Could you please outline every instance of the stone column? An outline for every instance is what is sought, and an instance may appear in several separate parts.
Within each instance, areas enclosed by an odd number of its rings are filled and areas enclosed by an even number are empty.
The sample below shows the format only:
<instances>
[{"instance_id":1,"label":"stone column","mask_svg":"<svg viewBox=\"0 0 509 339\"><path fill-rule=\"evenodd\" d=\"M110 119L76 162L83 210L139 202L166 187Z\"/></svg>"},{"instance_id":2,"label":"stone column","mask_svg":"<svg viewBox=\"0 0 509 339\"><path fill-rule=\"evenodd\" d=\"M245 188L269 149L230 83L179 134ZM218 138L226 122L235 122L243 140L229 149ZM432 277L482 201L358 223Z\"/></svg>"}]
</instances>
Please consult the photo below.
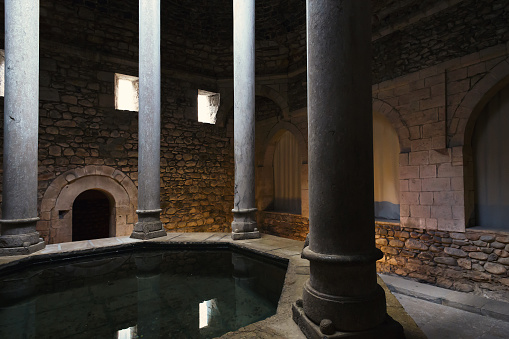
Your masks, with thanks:
<instances>
[{"instance_id":1,"label":"stone column","mask_svg":"<svg viewBox=\"0 0 509 339\"><path fill-rule=\"evenodd\" d=\"M260 238L256 223L255 192L255 0L233 0L234 22L234 139L235 173L234 207L233 211L234 219L232 225L232 238L235 240L255 238Z\"/></svg>"},{"instance_id":2,"label":"stone column","mask_svg":"<svg viewBox=\"0 0 509 339\"><path fill-rule=\"evenodd\" d=\"M375 260L382 258L382 252L375 248L374 225L373 163L371 94L371 0L307 0L308 91L309 157L309 216L310 222L309 245L303 249L302 256L310 261L310 278L305 284L302 301L298 301L294 307L294 318L308 338L360 337L365 338L398 338L402 336L402 327L386 315L386 304L384 291L377 283Z\"/></svg>"},{"instance_id":3,"label":"stone column","mask_svg":"<svg viewBox=\"0 0 509 339\"><path fill-rule=\"evenodd\" d=\"M166 232L163 228L160 218L160 142L161 86L160 37L160 0L140 0L139 5L139 137L138 150L139 154L138 161L138 221L135 225L131 238L148 239L165 236Z\"/></svg>"},{"instance_id":4,"label":"stone column","mask_svg":"<svg viewBox=\"0 0 509 339\"><path fill-rule=\"evenodd\" d=\"M0 255L14 255L29 254L44 248L45 244L36 230L36 222L39 220L37 210L38 166L38 126L39 104L39 0L5 0L5 90L4 113L4 147L3 170L3 195L0 246Z\"/></svg>"}]
</instances>

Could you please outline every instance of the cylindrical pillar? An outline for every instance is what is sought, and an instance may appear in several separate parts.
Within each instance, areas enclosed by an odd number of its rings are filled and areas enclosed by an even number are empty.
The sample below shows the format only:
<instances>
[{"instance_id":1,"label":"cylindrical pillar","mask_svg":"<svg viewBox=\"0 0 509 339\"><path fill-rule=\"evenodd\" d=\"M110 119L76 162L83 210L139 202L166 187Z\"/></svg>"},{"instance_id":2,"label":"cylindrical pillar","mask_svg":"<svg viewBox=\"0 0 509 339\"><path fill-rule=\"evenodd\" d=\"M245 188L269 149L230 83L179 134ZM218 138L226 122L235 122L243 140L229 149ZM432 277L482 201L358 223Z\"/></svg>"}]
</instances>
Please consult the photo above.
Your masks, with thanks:
<instances>
[{"instance_id":1,"label":"cylindrical pillar","mask_svg":"<svg viewBox=\"0 0 509 339\"><path fill-rule=\"evenodd\" d=\"M3 171L3 195L0 246L0 255L12 255L29 254L44 248L44 243L36 230L36 223L39 219L37 211L38 161L39 72L39 0L5 0L5 90L4 113L4 148Z\"/></svg>"},{"instance_id":2,"label":"cylindrical pillar","mask_svg":"<svg viewBox=\"0 0 509 339\"><path fill-rule=\"evenodd\" d=\"M257 238L261 237L257 228L256 219L255 196L255 0L233 0L234 24L234 141L235 175L234 206L233 211L234 219L232 223L232 236L234 240Z\"/></svg>"},{"instance_id":3,"label":"cylindrical pillar","mask_svg":"<svg viewBox=\"0 0 509 339\"><path fill-rule=\"evenodd\" d=\"M338 332L357 333L364 338L399 338L387 329L395 326L387 317L384 291L377 283L375 262L383 256L375 246L374 226L373 163L371 95L371 0L307 0L308 78L309 188L309 218L310 222L309 245L303 249L303 257L310 261L310 278L305 285L303 295L303 307L298 323L306 334L313 332L315 336L333 335ZM365 331L372 331L373 336L367 335Z\"/></svg>"},{"instance_id":4,"label":"cylindrical pillar","mask_svg":"<svg viewBox=\"0 0 509 339\"><path fill-rule=\"evenodd\" d=\"M161 101L161 69L160 46L160 0L139 0L139 119L138 170L138 221L135 225L131 238L148 239L165 236L166 232L163 228L160 218L160 127Z\"/></svg>"}]
</instances>

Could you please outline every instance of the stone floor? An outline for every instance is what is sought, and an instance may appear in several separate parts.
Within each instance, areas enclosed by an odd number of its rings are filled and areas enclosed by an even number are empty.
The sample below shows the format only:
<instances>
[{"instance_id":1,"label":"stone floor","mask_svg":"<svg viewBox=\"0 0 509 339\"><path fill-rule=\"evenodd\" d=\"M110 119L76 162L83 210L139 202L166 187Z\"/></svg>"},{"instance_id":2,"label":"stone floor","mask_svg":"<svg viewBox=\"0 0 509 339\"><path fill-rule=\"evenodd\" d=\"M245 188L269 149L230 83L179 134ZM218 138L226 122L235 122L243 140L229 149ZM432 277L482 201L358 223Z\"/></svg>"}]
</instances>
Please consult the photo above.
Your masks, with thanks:
<instances>
[{"instance_id":1,"label":"stone floor","mask_svg":"<svg viewBox=\"0 0 509 339\"><path fill-rule=\"evenodd\" d=\"M470 293L463 293L421 283L408 279L396 276L380 275L394 295L403 306L409 315L413 318L429 339L453 339L457 338L468 339L480 338L484 339L493 338L509 338L509 303L486 298Z\"/></svg>"},{"instance_id":2,"label":"stone floor","mask_svg":"<svg viewBox=\"0 0 509 339\"><path fill-rule=\"evenodd\" d=\"M439 304L400 294L394 294L398 300L403 306L408 313L416 322L429 339L505 339L509 338L509 322L492 318L478 314Z\"/></svg>"},{"instance_id":3,"label":"stone floor","mask_svg":"<svg viewBox=\"0 0 509 339\"><path fill-rule=\"evenodd\" d=\"M235 332L225 334L222 338L305 338L291 318L291 304L302 296L302 290L304 283L309 277L309 261L301 258L300 254L303 246L303 242L267 235L262 235L261 239L254 239L233 241L230 234L222 233L169 233L166 237L149 240L149 242L177 244L181 246L187 244L223 244L228 243L235 246L270 255L284 258L289 261L288 269L284 286L276 315L264 320L245 327ZM99 252L106 249L125 247L141 241L124 237L112 238L48 245L43 251L27 256L0 257L0 266L22 264L30 260L34 257L45 258L76 253L83 254L93 252ZM404 326L407 339L427 338L380 279L379 282L385 289L389 314Z\"/></svg>"}]
</instances>

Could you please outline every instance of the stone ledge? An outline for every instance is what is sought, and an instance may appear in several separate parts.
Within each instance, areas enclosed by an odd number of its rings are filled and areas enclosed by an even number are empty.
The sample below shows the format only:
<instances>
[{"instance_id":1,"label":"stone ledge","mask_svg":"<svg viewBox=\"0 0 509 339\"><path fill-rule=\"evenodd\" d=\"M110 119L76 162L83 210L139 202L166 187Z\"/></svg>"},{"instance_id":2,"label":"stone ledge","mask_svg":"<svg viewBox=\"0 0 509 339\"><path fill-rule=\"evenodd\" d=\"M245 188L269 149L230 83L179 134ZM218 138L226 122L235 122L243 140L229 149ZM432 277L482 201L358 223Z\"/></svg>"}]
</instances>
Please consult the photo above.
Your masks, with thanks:
<instances>
[{"instance_id":1,"label":"stone ledge","mask_svg":"<svg viewBox=\"0 0 509 339\"><path fill-rule=\"evenodd\" d=\"M406 295L412 297L447 306L501 320L505 321L509 321L509 303L490 299L471 294L448 290L446 289L425 284L395 276L380 274L380 276L387 285L391 292Z\"/></svg>"}]
</instances>

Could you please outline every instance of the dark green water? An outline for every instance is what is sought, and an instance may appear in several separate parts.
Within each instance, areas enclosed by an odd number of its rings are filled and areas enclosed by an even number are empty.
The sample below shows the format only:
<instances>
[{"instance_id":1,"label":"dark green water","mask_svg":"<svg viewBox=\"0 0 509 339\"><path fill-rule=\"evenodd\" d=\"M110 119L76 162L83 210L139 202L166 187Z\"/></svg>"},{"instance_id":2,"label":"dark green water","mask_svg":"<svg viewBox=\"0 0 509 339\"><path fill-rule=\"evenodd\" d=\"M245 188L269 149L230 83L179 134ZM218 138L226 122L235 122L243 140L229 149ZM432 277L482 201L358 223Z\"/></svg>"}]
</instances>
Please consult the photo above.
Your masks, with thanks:
<instances>
[{"instance_id":1,"label":"dark green water","mask_svg":"<svg viewBox=\"0 0 509 339\"><path fill-rule=\"evenodd\" d=\"M237 329L275 314L286 271L281 265L273 265L250 257L224 250L214 251L161 251L132 253L82 260L32 266L26 270L8 274L0 272L0 338L212 338Z\"/></svg>"}]
</instances>

